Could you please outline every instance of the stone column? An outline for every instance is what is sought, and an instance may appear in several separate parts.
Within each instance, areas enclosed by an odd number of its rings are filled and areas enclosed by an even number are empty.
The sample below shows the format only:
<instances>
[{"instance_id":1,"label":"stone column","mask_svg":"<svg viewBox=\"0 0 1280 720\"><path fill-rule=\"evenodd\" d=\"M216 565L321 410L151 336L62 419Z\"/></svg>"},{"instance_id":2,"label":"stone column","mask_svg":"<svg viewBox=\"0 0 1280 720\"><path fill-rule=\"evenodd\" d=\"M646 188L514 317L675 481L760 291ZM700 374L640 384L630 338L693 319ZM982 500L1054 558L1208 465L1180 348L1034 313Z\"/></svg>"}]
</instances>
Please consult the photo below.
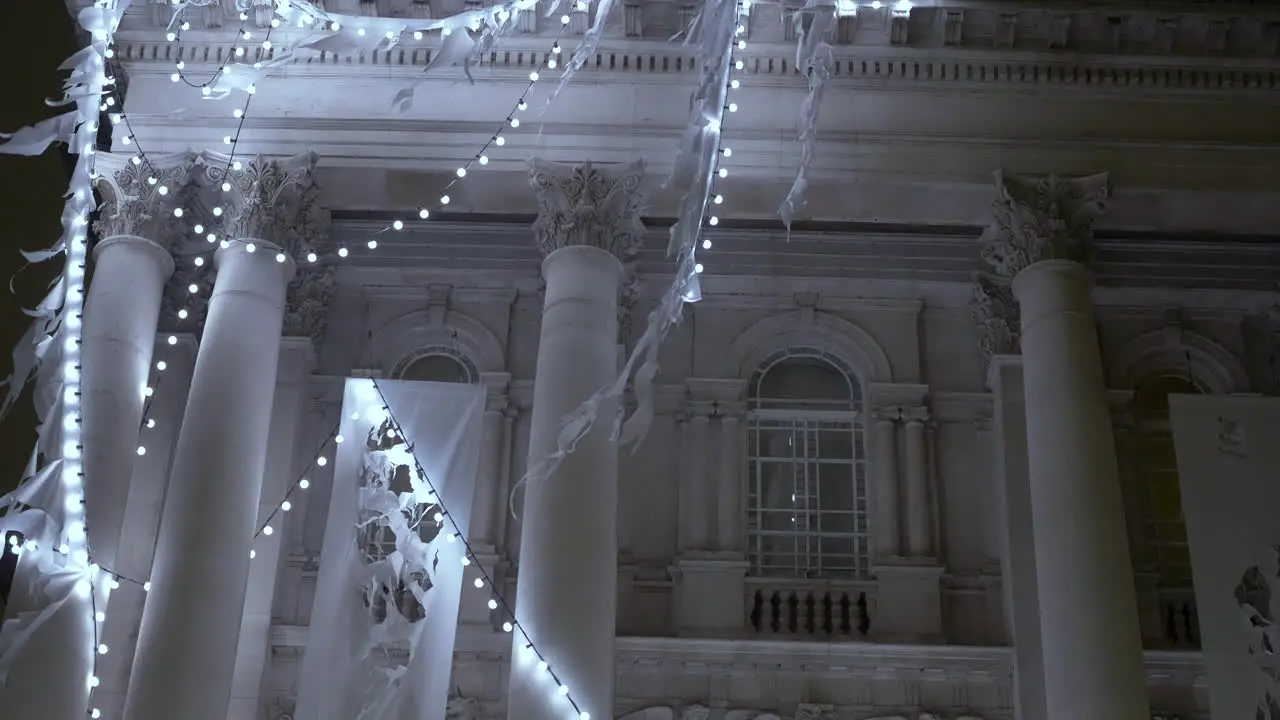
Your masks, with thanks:
<instances>
[{"instance_id":1,"label":"stone column","mask_svg":"<svg viewBox=\"0 0 1280 720\"><path fill-rule=\"evenodd\" d=\"M689 404L682 441L687 445L678 498L680 509L679 545L682 552L710 550L714 517L711 502L710 479L708 456L708 441L711 409L708 403L695 402Z\"/></svg>"},{"instance_id":2,"label":"stone column","mask_svg":"<svg viewBox=\"0 0 1280 720\"><path fill-rule=\"evenodd\" d=\"M882 560L900 555L899 510L899 499L896 434L896 423L900 410L896 407L880 407L873 410L875 421L876 504L877 508L876 519L877 557Z\"/></svg>"},{"instance_id":3,"label":"stone column","mask_svg":"<svg viewBox=\"0 0 1280 720\"><path fill-rule=\"evenodd\" d=\"M928 457L925 439L925 422L928 416L926 407L908 409L903 412L905 436L905 507L907 554L912 557L925 557L932 554L930 538L932 534L929 498Z\"/></svg>"},{"instance_id":4,"label":"stone column","mask_svg":"<svg viewBox=\"0 0 1280 720\"><path fill-rule=\"evenodd\" d=\"M546 283L529 444L529 466L533 473L525 487L519 563L516 616L528 639L516 631L513 641L507 716L513 720L561 720L574 716L573 708L557 687L563 684L585 718L612 718L617 577L617 446L610 440L616 403L607 401L598 406L595 426L571 448L549 476L540 476L537 469L560 451L565 419L585 401L616 380L617 301L623 270L620 259L635 253L644 236L639 216L641 164L609 170L589 163L570 166L532 160L530 181L538 197L541 212L534 226ZM531 640L550 668L544 670L526 646Z\"/></svg>"},{"instance_id":5,"label":"stone column","mask_svg":"<svg viewBox=\"0 0 1280 720\"><path fill-rule=\"evenodd\" d=\"M508 406L507 393L510 377L508 373L492 373L483 378L488 391L487 403L484 415L481 444L482 450L477 472L470 542L481 551L491 554L497 543L496 527L505 511L505 498L499 499L498 495L501 482L501 465L503 454L505 415Z\"/></svg>"},{"instance_id":6,"label":"stone column","mask_svg":"<svg viewBox=\"0 0 1280 720\"><path fill-rule=\"evenodd\" d=\"M148 383L164 285L175 268L169 247L184 232L182 220L173 214L187 197L194 165L192 155L156 159L157 167L103 154L98 160L112 165L98 176L105 198L97 228L101 240L94 248L94 272L85 301L81 367L81 431L86 477L86 524L95 562L118 573L130 571L119 566L118 555L130 485L133 478Z\"/></svg>"},{"instance_id":7,"label":"stone column","mask_svg":"<svg viewBox=\"0 0 1280 720\"><path fill-rule=\"evenodd\" d=\"M1012 290L1020 305L1029 475L1041 632L1044 649L1045 691L1050 720L1096 717L1140 718L1149 716L1146 681L1133 580L1110 417L1094 318L1091 277L1086 265L1093 222L1107 199L1107 177L1103 175L1080 179L999 177L999 197L982 256L1003 276L1012 278Z\"/></svg>"},{"instance_id":8,"label":"stone column","mask_svg":"<svg viewBox=\"0 0 1280 720\"><path fill-rule=\"evenodd\" d=\"M743 553L744 535L742 525L745 510L742 491L745 480L742 471L744 456L742 449L742 407L732 404L721 405L720 428L720 471L717 510L717 547L722 552L739 555Z\"/></svg>"},{"instance_id":9,"label":"stone column","mask_svg":"<svg viewBox=\"0 0 1280 720\"><path fill-rule=\"evenodd\" d=\"M287 287L295 271L289 256L309 250L304 234L316 219L315 187L310 183L315 157L284 161L253 160L223 177L224 158L211 158L209 170L215 184L225 183L222 236L236 240L216 253L217 279L213 290L182 428L178 438L151 577L151 591L144 610L124 717L133 720L179 715L190 720L223 720L227 718L259 500L267 454Z\"/></svg>"}]
</instances>

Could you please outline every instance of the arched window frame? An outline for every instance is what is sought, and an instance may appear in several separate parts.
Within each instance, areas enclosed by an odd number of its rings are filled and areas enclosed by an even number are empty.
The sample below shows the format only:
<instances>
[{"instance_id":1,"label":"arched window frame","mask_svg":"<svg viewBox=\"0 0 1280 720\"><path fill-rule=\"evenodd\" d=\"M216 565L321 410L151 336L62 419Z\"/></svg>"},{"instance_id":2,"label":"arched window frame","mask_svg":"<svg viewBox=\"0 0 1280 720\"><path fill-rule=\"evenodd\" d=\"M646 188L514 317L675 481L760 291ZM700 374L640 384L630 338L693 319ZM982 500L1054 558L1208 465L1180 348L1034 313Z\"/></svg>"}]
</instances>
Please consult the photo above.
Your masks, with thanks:
<instances>
[{"instance_id":1,"label":"arched window frame","mask_svg":"<svg viewBox=\"0 0 1280 720\"><path fill-rule=\"evenodd\" d=\"M839 356L817 347L799 345L775 352L760 362L751 376L748 388L747 534L748 558L753 576L852 579L870 575L872 501L868 478L863 415L864 396L861 376ZM778 366L796 359L821 362L842 375L847 385L847 406L837 408L801 407L812 403L798 399L777 398L778 404L790 401L791 407L780 406L760 397L761 382ZM790 507L771 507L762 499L766 494L766 468L789 466L793 483ZM845 467L850 481L848 508L822 504L823 470L843 475ZM822 438L835 438L848 431L848 457L823 456ZM788 445L792 450L788 459L763 449L769 436L789 432ZM785 515L790 510L791 522L802 524L796 529L768 528L768 515ZM823 526L839 522L847 516L849 525L836 531Z\"/></svg>"},{"instance_id":2,"label":"arched window frame","mask_svg":"<svg viewBox=\"0 0 1280 720\"><path fill-rule=\"evenodd\" d=\"M391 372L391 376L396 379L405 379L405 375L416 362L433 357L446 357L458 364L465 372L467 379L467 384L479 384L481 377L480 372L475 364L467 354L453 347L437 345L422 348L406 356L396 363Z\"/></svg>"}]
</instances>

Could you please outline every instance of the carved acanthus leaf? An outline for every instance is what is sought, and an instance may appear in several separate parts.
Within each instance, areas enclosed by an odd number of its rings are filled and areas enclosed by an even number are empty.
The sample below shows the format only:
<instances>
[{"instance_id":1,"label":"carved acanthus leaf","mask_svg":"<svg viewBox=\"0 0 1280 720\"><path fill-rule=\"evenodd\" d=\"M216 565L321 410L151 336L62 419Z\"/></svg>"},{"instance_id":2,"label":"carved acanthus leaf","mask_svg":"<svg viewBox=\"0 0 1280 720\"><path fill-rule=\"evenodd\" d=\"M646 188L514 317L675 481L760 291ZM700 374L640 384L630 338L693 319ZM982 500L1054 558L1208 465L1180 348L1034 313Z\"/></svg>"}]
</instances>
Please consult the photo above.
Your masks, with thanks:
<instances>
[{"instance_id":1,"label":"carved acanthus leaf","mask_svg":"<svg viewBox=\"0 0 1280 720\"><path fill-rule=\"evenodd\" d=\"M970 306L971 314L979 329L981 348L984 358L989 361L993 355L1020 353L1020 319L1019 308L1007 281L981 273L975 280L974 293Z\"/></svg>"},{"instance_id":2,"label":"carved acanthus leaf","mask_svg":"<svg viewBox=\"0 0 1280 720\"><path fill-rule=\"evenodd\" d=\"M214 182L228 189L225 193L230 199L222 220L223 234L231 238L260 240L275 244L297 260L314 251L329 231L330 215L319 203L319 189L314 182L314 171L317 159L313 153L301 156L271 160L258 156L231 169L215 162L205 162L206 172Z\"/></svg>"},{"instance_id":3,"label":"carved acanthus leaf","mask_svg":"<svg viewBox=\"0 0 1280 720\"><path fill-rule=\"evenodd\" d=\"M287 288L286 307L283 324L284 336L310 337L314 343L319 343L327 327L329 306L336 287L336 270L333 266L317 267L299 267Z\"/></svg>"},{"instance_id":4,"label":"carved acanthus leaf","mask_svg":"<svg viewBox=\"0 0 1280 720\"><path fill-rule=\"evenodd\" d=\"M210 295L216 276L211 264L195 265L188 258L179 258L175 264L175 271L166 284L162 295L160 328L167 331L200 333L207 314Z\"/></svg>"},{"instance_id":5,"label":"carved acanthus leaf","mask_svg":"<svg viewBox=\"0 0 1280 720\"><path fill-rule=\"evenodd\" d=\"M539 202L539 215L534 224L536 242L544 255L564 247L579 245L598 247L625 261L637 253L643 241L644 227L640 217L642 198L640 188L643 172L643 162L636 162L628 165L602 168L589 162L578 165L561 164L532 159L530 163L530 181Z\"/></svg>"},{"instance_id":6,"label":"carved acanthus leaf","mask_svg":"<svg viewBox=\"0 0 1280 720\"><path fill-rule=\"evenodd\" d=\"M1105 173L1081 178L1064 178L1054 175L1031 177L1006 176L996 172L998 198L993 204L993 220L984 233L981 256L999 275L1011 280L1024 269L1042 260L1063 259L1086 263L1090 260L1094 221L1104 210L1109 196L1108 177Z\"/></svg>"},{"instance_id":7,"label":"carved acanthus leaf","mask_svg":"<svg viewBox=\"0 0 1280 720\"><path fill-rule=\"evenodd\" d=\"M125 161L120 167L102 172L96 179L103 198L95 226L98 236L103 239L120 235L131 235L146 238L171 251L185 230L183 222L173 211L188 207L193 188L194 155L188 154L157 158L153 160L142 159Z\"/></svg>"}]
</instances>

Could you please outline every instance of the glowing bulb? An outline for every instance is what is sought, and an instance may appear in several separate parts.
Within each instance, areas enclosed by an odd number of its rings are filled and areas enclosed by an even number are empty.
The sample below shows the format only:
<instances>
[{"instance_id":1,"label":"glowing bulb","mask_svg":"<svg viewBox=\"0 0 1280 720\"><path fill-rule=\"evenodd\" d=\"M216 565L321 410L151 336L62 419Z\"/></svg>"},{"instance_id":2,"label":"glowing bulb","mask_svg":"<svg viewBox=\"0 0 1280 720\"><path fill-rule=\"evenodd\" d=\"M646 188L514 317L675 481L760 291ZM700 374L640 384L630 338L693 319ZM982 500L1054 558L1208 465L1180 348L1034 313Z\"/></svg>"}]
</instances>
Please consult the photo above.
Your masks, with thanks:
<instances>
[{"instance_id":1,"label":"glowing bulb","mask_svg":"<svg viewBox=\"0 0 1280 720\"><path fill-rule=\"evenodd\" d=\"M255 558L256 558L256 551L251 549L249 555L249 556L251 560Z\"/></svg>"},{"instance_id":2,"label":"glowing bulb","mask_svg":"<svg viewBox=\"0 0 1280 720\"><path fill-rule=\"evenodd\" d=\"M738 108L738 104L730 102L732 103L729 103L728 108L729 112L737 112Z\"/></svg>"},{"instance_id":3,"label":"glowing bulb","mask_svg":"<svg viewBox=\"0 0 1280 720\"><path fill-rule=\"evenodd\" d=\"M193 229L195 233L199 234L204 232L203 224L196 224Z\"/></svg>"},{"instance_id":4,"label":"glowing bulb","mask_svg":"<svg viewBox=\"0 0 1280 720\"><path fill-rule=\"evenodd\" d=\"M483 588L484 582L482 578L477 578L473 581L476 588Z\"/></svg>"},{"instance_id":5,"label":"glowing bulb","mask_svg":"<svg viewBox=\"0 0 1280 720\"><path fill-rule=\"evenodd\" d=\"M590 720L590 715L587 711L582 711L579 716L579 720Z\"/></svg>"},{"instance_id":6,"label":"glowing bulb","mask_svg":"<svg viewBox=\"0 0 1280 720\"><path fill-rule=\"evenodd\" d=\"M488 606L491 611L497 609L498 604L495 599L490 599L488 602Z\"/></svg>"},{"instance_id":7,"label":"glowing bulb","mask_svg":"<svg viewBox=\"0 0 1280 720\"><path fill-rule=\"evenodd\" d=\"M513 629L513 625L509 621L503 623L502 628L504 632L510 633Z\"/></svg>"},{"instance_id":8,"label":"glowing bulb","mask_svg":"<svg viewBox=\"0 0 1280 720\"><path fill-rule=\"evenodd\" d=\"M695 273L699 274L703 272L704 268L703 264L697 263L694 268Z\"/></svg>"},{"instance_id":9,"label":"glowing bulb","mask_svg":"<svg viewBox=\"0 0 1280 720\"><path fill-rule=\"evenodd\" d=\"M337 434L334 439L335 443L340 444L345 441L344 440L344 436L340 434Z\"/></svg>"},{"instance_id":10,"label":"glowing bulb","mask_svg":"<svg viewBox=\"0 0 1280 720\"><path fill-rule=\"evenodd\" d=\"M440 199L440 203L443 205L447 205L450 201L450 197L447 195L443 195Z\"/></svg>"},{"instance_id":11,"label":"glowing bulb","mask_svg":"<svg viewBox=\"0 0 1280 720\"><path fill-rule=\"evenodd\" d=\"M566 696L569 694L569 690L567 686L562 684L558 688L558 693L562 696Z\"/></svg>"},{"instance_id":12,"label":"glowing bulb","mask_svg":"<svg viewBox=\"0 0 1280 720\"><path fill-rule=\"evenodd\" d=\"M95 622L104 622L106 618L105 613L101 611L95 612Z\"/></svg>"},{"instance_id":13,"label":"glowing bulb","mask_svg":"<svg viewBox=\"0 0 1280 720\"><path fill-rule=\"evenodd\" d=\"M316 463L318 466L323 467L327 465L327 458L322 456L316 459Z\"/></svg>"},{"instance_id":14,"label":"glowing bulb","mask_svg":"<svg viewBox=\"0 0 1280 720\"><path fill-rule=\"evenodd\" d=\"M136 452L138 456L144 456L146 453L146 448L143 446L138 446Z\"/></svg>"},{"instance_id":15,"label":"glowing bulb","mask_svg":"<svg viewBox=\"0 0 1280 720\"><path fill-rule=\"evenodd\" d=\"M513 128L518 127L519 127L520 123L520 119L514 117L510 119L510 123Z\"/></svg>"},{"instance_id":16,"label":"glowing bulb","mask_svg":"<svg viewBox=\"0 0 1280 720\"><path fill-rule=\"evenodd\" d=\"M736 79L735 79L730 82L730 87L733 89L738 89L740 86L740 81Z\"/></svg>"},{"instance_id":17,"label":"glowing bulb","mask_svg":"<svg viewBox=\"0 0 1280 720\"><path fill-rule=\"evenodd\" d=\"M372 249L376 249L378 244L376 239L370 239L367 243L367 247L372 250Z\"/></svg>"},{"instance_id":18,"label":"glowing bulb","mask_svg":"<svg viewBox=\"0 0 1280 720\"><path fill-rule=\"evenodd\" d=\"M570 21L570 19L568 15L562 15L561 18L561 22L563 25L567 25Z\"/></svg>"},{"instance_id":19,"label":"glowing bulb","mask_svg":"<svg viewBox=\"0 0 1280 720\"><path fill-rule=\"evenodd\" d=\"M199 286L193 283L188 286L189 293L197 293L199 290Z\"/></svg>"},{"instance_id":20,"label":"glowing bulb","mask_svg":"<svg viewBox=\"0 0 1280 720\"><path fill-rule=\"evenodd\" d=\"M393 229L398 230L396 231L402 230L404 226L403 222L399 220L395 220L392 225ZM463 173L466 171L460 170L459 173Z\"/></svg>"},{"instance_id":21,"label":"glowing bulb","mask_svg":"<svg viewBox=\"0 0 1280 720\"><path fill-rule=\"evenodd\" d=\"M712 241L709 239L704 239L701 246L705 249L710 249L712 246Z\"/></svg>"},{"instance_id":22,"label":"glowing bulb","mask_svg":"<svg viewBox=\"0 0 1280 720\"><path fill-rule=\"evenodd\" d=\"M489 158L485 155L480 155L478 159L479 164L483 166L488 164Z\"/></svg>"},{"instance_id":23,"label":"glowing bulb","mask_svg":"<svg viewBox=\"0 0 1280 720\"><path fill-rule=\"evenodd\" d=\"M539 73L535 70L529 74L530 81L535 82L539 79Z\"/></svg>"},{"instance_id":24,"label":"glowing bulb","mask_svg":"<svg viewBox=\"0 0 1280 720\"><path fill-rule=\"evenodd\" d=\"M423 38L423 33L420 31L415 31L413 34L414 39L417 40L422 40Z\"/></svg>"},{"instance_id":25,"label":"glowing bulb","mask_svg":"<svg viewBox=\"0 0 1280 720\"><path fill-rule=\"evenodd\" d=\"M727 169L721 168L717 173L720 178L726 178L728 173Z\"/></svg>"},{"instance_id":26,"label":"glowing bulb","mask_svg":"<svg viewBox=\"0 0 1280 720\"><path fill-rule=\"evenodd\" d=\"M546 672L549 668L549 666L545 660L540 660L537 664L537 670L540 672Z\"/></svg>"},{"instance_id":27,"label":"glowing bulb","mask_svg":"<svg viewBox=\"0 0 1280 720\"><path fill-rule=\"evenodd\" d=\"M471 563L469 557L463 556L461 559L461 563L465 568L465 566L469 566Z\"/></svg>"},{"instance_id":28,"label":"glowing bulb","mask_svg":"<svg viewBox=\"0 0 1280 720\"><path fill-rule=\"evenodd\" d=\"M309 263L313 263L317 261L317 255L313 252L309 252L306 257L306 258Z\"/></svg>"},{"instance_id":29,"label":"glowing bulb","mask_svg":"<svg viewBox=\"0 0 1280 720\"><path fill-rule=\"evenodd\" d=\"M149 429L154 429L156 423L154 419L149 418L146 422L146 427Z\"/></svg>"},{"instance_id":30,"label":"glowing bulb","mask_svg":"<svg viewBox=\"0 0 1280 720\"><path fill-rule=\"evenodd\" d=\"M340 247L338 252L339 257L344 258L348 256L349 252L345 247Z\"/></svg>"},{"instance_id":31,"label":"glowing bulb","mask_svg":"<svg viewBox=\"0 0 1280 720\"><path fill-rule=\"evenodd\" d=\"M716 195L712 201L716 204L720 204L722 203L724 199L722 195Z\"/></svg>"},{"instance_id":32,"label":"glowing bulb","mask_svg":"<svg viewBox=\"0 0 1280 720\"><path fill-rule=\"evenodd\" d=\"M277 253L275 258L278 263L284 263L287 259L285 253Z\"/></svg>"},{"instance_id":33,"label":"glowing bulb","mask_svg":"<svg viewBox=\"0 0 1280 720\"><path fill-rule=\"evenodd\" d=\"M251 253L256 252L256 243L247 243L245 247L246 252Z\"/></svg>"},{"instance_id":34,"label":"glowing bulb","mask_svg":"<svg viewBox=\"0 0 1280 720\"><path fill-rule=\"evenodd\" d=\"M91 709L90 717L96 719L101 718L101 711L97 708Z\"/></svg>"},{"instance_id":35,"label":"glowing bulb","mask_svg":"<svg viewBox=\"0 0 1280 720\"><path fill-rule=\"evenodd\" d=\"M424 208L419 210L419 217L422 219L427 219L431 213L426 209Z\"/></svg>"},{"instance_id":36,"label":"glowing bulb","mask_svg":"<svg viewBox=\"0 0 1280 720\"><path fill-rule=\"evenodd\" d=\"M309 480L304 478L299 481L298 486L302 489L307 489L310 485Z\"/></svg>"},{"instance_id":37,"label":"glowing bulb","mask_svg":"<svg viewBox=\"0 0 1280 720\"><path fill-rule=\"evenodd\" d=\"M166 340L168 345L172 346L177 344L177 338L173 335L169 335Z\"/></svg>"},{"instance_id":38,"label":"glowing bulb","mask_svg":"<svg viewBox=\"0 0 1280 720\"><path fill-rule=\"evenodd\" d=\"M717 216L711 216L708 221L710 225L714 226L718 225L719 220Z\"/></svg>"},{"instance_id":39,"label":"glowing bulb","mask_svg":"<svg viewBox=\"0 0 1280 720\"><path fill-rule=\"evenodd\" d=\"M109 649L107 645L103 644L99 644L97 650L98 654L104 655L108 653Z\"/></svg>"},{"instance_id":40,"label":"glowing bulb","mask_svg":"<svg viewBox=\"0 0 1280 720\"><path fill-rule=\"evenodd\" d=\"M456 175L460 178L465 177L467 173L466 168L457 168Z\"/></svg>"},{"instance_id":41,"label":"glowing bulb","mask_svg":"<svg viewBox=\"0 0 1280 720\"><path fill-rule=\"evenodd\" d=\"M174 72L170 77L171 81L175 83L179 82L181 79L180 73Z\"/></svg>"},{"instance_id":42,"label":"glowing bulb","mask_svg":"<svg viewBox=\"0 0 1280 720\"><path fill-rule=\"evenodd\" d=\"M263 534L269 536L273 534L274 530L272 526L268 525L263 527Z\"/></svg>"},{"instance_id":43,"label":"glowing bulb","mask_svg":"<svg viewBox=\"0 0 1280 720\"><path fill-rule=\"evenodd\" d=\"M290 502L286 500L281 503L281 510L285 512L290 511L292 507Z\"/></svg>"},{"instance_id":44,"label":"glowing bulb","mask_svg":"<svg viewBox=\"0 0 1280 720\"><path fill-rule=\"evenodd\" d=\"M99 686L100 682L99 677L91 675L88 680L88 683L91 688L95 688Z\"/></svg>"}]
</instances>

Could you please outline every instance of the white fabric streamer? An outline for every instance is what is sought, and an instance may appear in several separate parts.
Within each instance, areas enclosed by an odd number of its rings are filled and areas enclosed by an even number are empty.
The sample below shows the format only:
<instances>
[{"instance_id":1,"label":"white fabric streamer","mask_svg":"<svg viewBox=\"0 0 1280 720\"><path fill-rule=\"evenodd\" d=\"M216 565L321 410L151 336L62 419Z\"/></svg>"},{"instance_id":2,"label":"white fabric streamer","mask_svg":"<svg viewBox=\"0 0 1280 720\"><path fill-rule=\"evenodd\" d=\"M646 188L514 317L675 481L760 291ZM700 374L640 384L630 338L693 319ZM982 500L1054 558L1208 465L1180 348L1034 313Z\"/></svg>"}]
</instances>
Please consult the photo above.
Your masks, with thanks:
<instances>
[{"instance_id":1,"label":"white fabric streamer","mask_svg":"<svg viewBox=\"0 0 1280 720\"><path fill-rule=\"evenodd\" d=\"M806 4L794 14L793 20L798 39L795 67L805 74L808 84L808 92L801 108L801 131L799 137L801 148L801 160L794 182L778 211L789 237L795 213L805 205L808 186L808 173L815 154L817 134L817 120L826 84L830 77L833 63L833 53L829 42L836 23L836 8L832 0L807 0ZM811 18L809 30L805 31L805 17Z\"/></svg>"},{"instance_id":2,"label":"white fabric streamer","mask_svg":"<svg viewBox=\"0 0 1280 720\"><path fill-rule=\"evenodd\" d=\"M659 370L657 353L669 329L680 321L684 303L702 299L695 258L718 156L719 139L727 92L738 7L736 0L706 0L691 29L685 45L695 48L699 67L699 83L692 96L690 125L682 136L672 173L665 186L682 192L675 223L671 229L667 256L676 258L678 273L657 307L649 314L646 329L635 345L616 381L595 393L564 419L557 441L557 451L533 465L512 488L508 508L514 517L514 496L523 485L548 479L599 419L599 410L606 401L620 400L632 379L637 408L630 418L624 418L625 404L617 402L618 414L614 421L612 439L637 449L645 437L653 419L653 385Z\"/></svg>"},{"instance_id":3,"label":"white fabric streamer","mask_svg":"<svg viewBox=\"0 0 1280 720\"><path fill-rule=\"evenodd\" d=\"M405 382L347 380L341 433L351 440L339 446L322 555L327 558L317 582L314 616L325 618L324 624L314 624L300 673L298 716L314 720L404 720L444 716L450 673L438 671L451 665L463 577L463 541L449 541L454 530L467 537L486 393L477 385ZM414 450L387 434L385 404ZM449 513L438 533L433 514L442 507ZM386 556L369 562L365 555L376 544Z\"/></svg>"},{"instance_id":4,"label":"white fabric streamer","mask_svg":"<svg viewBox=\"0 0 1280 720\"><path fill-rule=\"evenodd\" d=\"M574 77L596 53L603 36L607 19L617 4L617 0L600 0L596 10L596 15L593 23L584 36L566 66L556 87L548 97L543 107L542 113L551 105L561 92L571 81Z\"/></svg>"}]
</instances>

